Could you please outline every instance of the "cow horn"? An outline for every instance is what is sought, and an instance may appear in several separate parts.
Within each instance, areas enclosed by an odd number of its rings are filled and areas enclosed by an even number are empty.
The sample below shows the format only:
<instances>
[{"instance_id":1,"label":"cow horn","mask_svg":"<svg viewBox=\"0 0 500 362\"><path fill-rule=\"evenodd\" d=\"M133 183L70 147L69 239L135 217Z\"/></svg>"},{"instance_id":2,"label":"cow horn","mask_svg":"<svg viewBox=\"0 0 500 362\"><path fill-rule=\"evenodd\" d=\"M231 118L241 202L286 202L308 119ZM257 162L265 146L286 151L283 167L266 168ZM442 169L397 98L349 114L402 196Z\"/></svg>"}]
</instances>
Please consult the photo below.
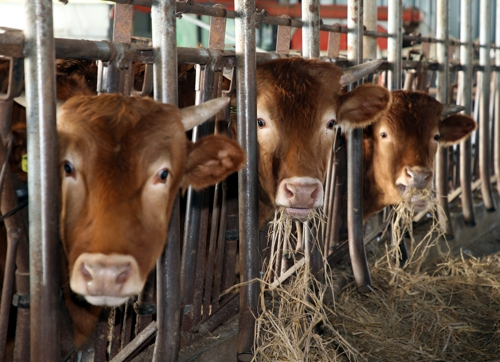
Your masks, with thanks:
<instances>
[{"instance_id":1,"label":"cow horn","mask_svg":"<svg viewBox=\"0 0 500 362\"><path fill-rule=\"evenodd\" d=\"M230 98L226 97L221 97L206 102L200 105L193 106L181 109L182 122L186 131L191 129L209 119L215 115L230 103Z\"/></svg>"},{"instance_id":2,"label":"cow horn","mask_svg":"<svg viewBox=\"0 0 500 362\"><path fill-rule=\"evenodd\" d=\"M24 92L18 97L14 98L14 101L20 105L26 108L27 104L25 93ZM56 112L60 112L59 111L63 104L66 102L59 99L57 99L56 106Z\"/></svg>"},{"instance_id":3,"label":"cow horn","mask_svg":"<svg viewBox=\"0 0 500 362\"><path fill-rule=\"evenodd\" d=\"M453 114L458 113L465 110L466 109L464 106L453 104L443 104L442 118L444 119L445 118Z\"/></svg>"},{"instance_id":4,"label":"cow horn","mask_svg":"<svg viewBox=\"0 0 500 362\"><path fill-rule=\"evenodd\" d=\"M378 69L383 62L382 58L351 67L344 70L340 80L341 86L346 86L355 82Z\"/></svg>"}]
</instances>

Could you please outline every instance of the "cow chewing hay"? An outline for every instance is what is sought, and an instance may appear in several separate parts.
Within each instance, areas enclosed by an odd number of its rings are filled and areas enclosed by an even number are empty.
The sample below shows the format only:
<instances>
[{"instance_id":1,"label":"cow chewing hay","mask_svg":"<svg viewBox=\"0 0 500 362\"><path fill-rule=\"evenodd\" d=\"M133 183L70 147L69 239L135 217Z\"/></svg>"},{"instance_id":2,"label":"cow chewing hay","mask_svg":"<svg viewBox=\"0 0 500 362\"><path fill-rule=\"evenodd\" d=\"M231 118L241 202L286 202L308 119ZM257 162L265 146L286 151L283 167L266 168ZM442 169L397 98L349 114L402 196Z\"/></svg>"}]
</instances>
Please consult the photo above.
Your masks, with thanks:
<instances>
[{"instance_id":1,"label":"cow chewing hay","mask_svg":"<svg viewBox=\"0 0 500 362\"><path fill-rule=\"evenodd\" d=\"M444 244L447 250L439 250L442 259L445 259L449 253L449 248L446 242L445 233L439 220L447 221L444 211L440 206L435 196L435 192L430 189L422 189L410 188L405 194L399 204L393 206L389 215L392 245L386 244L386 253L383 258L387 264L398 270L401 257L401 252L398 246L405 241L405 238L410 239L406 243L408 251L408 259L403 267L408 270L419 271L428 253L431 248L439 247L438 241L444 240ZM414 236L413 222L415 214L415 205L419 202L425 202L427 205L427 211L430 226L423 237L417 241Z\"/></svg>"},{"instance_id":2,"label":"cow chewing hay","mask_svg":"<svg viewBox=\"0 0 500 362\"><path fill-rule=\"evenodd\" d=\"M293 228L294 221L287 217L284 210L279 210L270 224L269 236L271 253L261 280L260 306L261 310L256 322L256 327L254 361L332 361L332 356L341 355L354 356L359 353L345 341L330 322L328 318L334 312L329 306L333 304L332 291L335 287L326 258L322 254L325 283L320 283L312 273L309 257L302 249L300 227ZM311 221L313 230L323 228L324 218L320 210ZM293 259L295 263L291 270L296 273L286 272L282 265L286 258ZM331 336L325 338L325 333Z\"/></svg>"},{"instance_id":3,"label":"cow chewing hay","mask_svg":"<svg viewBox=\"0 0 500 362\"><path fill-rule=\"evenodd\" d=\"M439 210L429 191L422 195L432 204L430 228L421 245L414 245L406 265L400 268L396 246L386 251L386 255L370 263L373 283L372 292L362 294L358 292L355 283L351 282L339 292L335 281L342 278L352 280L352 276L337 269L331 270L324 260L324 283L320 283L312 273L309 260L300 249L300 233L291 221L278 212L270 226L270 245L272 253L261 281L260 312L256 322L254 361L448 361L497 360L500 352L500 333L498 327L500 311L500 253L480 259L462 255L454 260L449 256L432 270L420 271L425 251L436 244L436 238L444 236L438 221ZM400 240L407 231L413 234L412 223L413 217L405 201L397 206L392 217L398 227L393 230L395 240ZM293 272L283 273L281 248L285 244L284 254L294 260ZM312 229L321 227L321 222L316 222Z\"/></svg>"}]
</instances>

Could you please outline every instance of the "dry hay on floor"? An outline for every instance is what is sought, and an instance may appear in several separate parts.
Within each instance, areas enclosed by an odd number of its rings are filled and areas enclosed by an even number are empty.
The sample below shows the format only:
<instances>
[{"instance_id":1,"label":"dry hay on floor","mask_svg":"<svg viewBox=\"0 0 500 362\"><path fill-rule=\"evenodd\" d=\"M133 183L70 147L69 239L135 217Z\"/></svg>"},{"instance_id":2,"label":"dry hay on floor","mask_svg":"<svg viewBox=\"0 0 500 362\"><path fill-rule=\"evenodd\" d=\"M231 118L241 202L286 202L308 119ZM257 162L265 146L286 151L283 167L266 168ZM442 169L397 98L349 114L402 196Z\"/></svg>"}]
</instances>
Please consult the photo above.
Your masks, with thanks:
<instances>
[{"instance_id":1,"label":"dry hay on floor","mask_svg":"<svg viewBox=\"0 0 500 362\"><path fill-rule=\"evenodd\" d=\"M326 297L336 278L343 278L338 271L326 271L326 283L321 284L312 276L308 261L301 262L296 274L281 284L276 283L277 274L270 267L262 282L261 305L262 310L256 323L255 361L500 361L500 253L481 259L466 257L445 260L431 272L419 272L421 254L434 244L435 236L443 234L438 230L429 235L425 247L413 246L409 263L402 269L395 260L397 247L390 248L384 257L371 264L373 292L364 294L358 293L354 283L350 283L334 299ZM398 223L402 228L411 227L411 223ZM288 234L282 226L282 238ZM275 230L279 229L276 222Z\"/></svg>"}]
</instances>

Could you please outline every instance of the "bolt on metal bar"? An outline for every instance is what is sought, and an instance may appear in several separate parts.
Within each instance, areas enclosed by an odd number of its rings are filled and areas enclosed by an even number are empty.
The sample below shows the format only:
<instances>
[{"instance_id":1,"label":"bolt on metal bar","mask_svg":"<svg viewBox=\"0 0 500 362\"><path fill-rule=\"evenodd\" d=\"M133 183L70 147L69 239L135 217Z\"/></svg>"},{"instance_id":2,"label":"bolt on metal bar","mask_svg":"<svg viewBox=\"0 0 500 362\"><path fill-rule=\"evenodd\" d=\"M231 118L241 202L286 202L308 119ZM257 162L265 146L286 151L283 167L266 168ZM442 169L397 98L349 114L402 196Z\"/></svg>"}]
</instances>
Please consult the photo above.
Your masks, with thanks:
<instances>
[{"instance_id":1,"label":"bolt on metal bar","mask_svg":"<svg viewBox=\"0 0 500 362\"><path fill-rule=\"evenodd\" d=\"M391 69L388 75L389 80L388 81L387 88L392 91L393 90L401 89L402 81L402 19L401 15L402 11L402 0L389 0L388 7L388 32L390 36L388 39L388 59Z\"/></svg>"},{"instance_id":2,"label":"bolt on metal bar","mask_svg":"<svg viewBox=\"0 0 500 362\"><path fill-rule=\"evenodd\" d=\"M255 0L235 0L235 12L240 15L235 19L235 25L236 78L238 83L236 88L237 102L237 125L238 141L247 155L246 167L238 173L239 227L241 282L245 283L257 277L260 270L258 243L259 238L258 219L257 137L256 126L257 111L256 106L256 66L255 33ZM257 283L251 283L240 288L240 309L239 330L237 344L238 361L250 361L253 357L253 346L255 323L255 317L257 313L259 287Z\"/></svg>"},{"instance_id":3,"label":"bolt on metal bar","mask_svg":"<svg viewBox=\"0 0 500 362\"><path fill-rule=\"evenodd\" d=\"M347 177L348 181L348 216L349 250L353 271L358 291L363 292L369 292L371 285L371 278L368 266L363 240L363 214L362 191L362 139L363 135L361 129L349 130L348 137L348 173ZM363 39L363 0L349 0L348 5L348 27L356 29L356 31L348 34L348 58L355 64L361 63L363 58L363 49L362 45Z\"/></svg>"},{"instance_id":4,"label":"bolt on metal bar","mask_svg":"<svg viewBox=\"0 0 500 362\"><path fill-rule=\"evenodd\" d=\"M58 192L57 157L55 70L55 53L53 33L52 0L30 0L25 2L26 21L24 34L25 50L25 90L27 101L27 124L28 146L28 172L30 176L28 180L29 213L30 267L30 319L31 361L55 361L59 359L60 350L59 279Z\"/></svg>"},{"instance_id":5,"label":"bolt on metal bar","mask_svg":"<svg viewBox=\"0 0 500 362\"><path fill-rule=\"evenodd\" d=\"M465 65L465 69L458 74L462 105L465 106L465 114L471 115L472 109L472 76L473 72L472 63L472 10L472 0L461 0L461 19L460 38L461 42L466 44L461 46L460 51L460 62ZM471 137L460 143L460 183L462 190L462 207L465 224L471 226L475 226L475 217L471 186L472 175L471 150Z\"/></svg>"},{"instance_id":6,"label":"bolt on metal bar","mask_svg":"<svg viewBox=\"0 0 500 362\"><path fill-rule=\"evenodd\" d=\"M500 194L500 71L497 70L496 77L495 109L494 122L495 122L494 133L494 145L493 154L495 174L497 179L497 189ZM496 34L495 38L496 46L496 50L495 65L500 68L500 5L497 1L496 12Z\"/></svg>"},{"instance_id":7,"label":"bolt on metal bar","mask_svg":"<svg viewBox=\"0 0 500 362\"><path fill-rule=\"evenodd\" d=\"M439 0L437 4L437 16L436 37L443 41L436 44L436 51L438 63L440 63L440 68L437 72L436 87L436 99L444 104L449 102L449 85L450 81L449 76L448 42L449 26L448 17L449 19L449 7L448 0ZM448 190L448 147L439 146L437 151L435 168L436 172L435 182L438 201L444 212L446 219L444 219L440 213L440 222L447 236L453 236L453 230L451 225L449 208L447 200Z\"/></svg>"},{"instance_id":8,"label":"bolt on metal bar","mask_svg":"<svg viewBox=\"0 0 500 362\"><path fill-rule=\"evenodd\" d=\"M496 204L492 192L490 177L491 164L490 161L490 150L491 146L490 141L490 112L489 108L490 98L490 87L491 65L490 54L491 46L491 24L489 20L491 15L491 0L481 0L480 5L480 18L483 19L480 26L480 44L485 45L480 51L480 65L484 66L484 70L481 76L480 86L481 88L479 127L479 169L481 182L481 193L486 210L491 212L496 210Z\"/></svg>"},{"instance_id":9,"label":"bolt on metal bar","mask_svg":"<svg viewBox=\"0 0 500 362\"><path fill-rule=\"evenodd\" d=\"M169 225L169 230L166 247L157 263L157 323L158 331L153 356L153 361L176 361L178 355L180 340L180 280L178 272L180 268L180 200L177 194L174 204ZM177 104L177 55L176 32L176 5L174 0L154 0L152 4L152 37L154 65L153 71L154 93L155 99L164 103Z\"/></svg>"}]
</instances>

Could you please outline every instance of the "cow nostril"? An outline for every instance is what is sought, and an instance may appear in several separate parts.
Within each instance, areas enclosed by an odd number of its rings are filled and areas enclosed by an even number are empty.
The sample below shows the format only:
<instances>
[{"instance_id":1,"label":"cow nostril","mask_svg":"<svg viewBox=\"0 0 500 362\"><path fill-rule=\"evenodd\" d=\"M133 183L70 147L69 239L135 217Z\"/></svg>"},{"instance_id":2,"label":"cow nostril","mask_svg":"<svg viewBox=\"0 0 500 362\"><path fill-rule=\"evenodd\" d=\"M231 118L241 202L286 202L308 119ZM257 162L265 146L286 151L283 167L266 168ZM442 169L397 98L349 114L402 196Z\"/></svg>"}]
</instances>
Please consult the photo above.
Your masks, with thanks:
<instances>
[{"instance_id":1,"label":"cow nostril","mask_svg":"<svg viewBox=\"0 0 500 362\"><path fill-rule=\"evenodd\" d=\"M294 197L295 195L293 188L290 187L289 184L285 183L284 186L285 194L288 199L290 199Z\"/></svg>"},{"instance_id":2,"label":"cow nostril","mask_svg":"<svg viewBox=\"0 0 500 362\"><path fill-rule=\"evenodd\" d=\"M123 284L126 282L130 275L130 269L131 269L130 265L127 265L123 271L117 276L116 281L117 284Z\"/></svg>"},{"instance_id":3,"label":"cow nostril","mask_svg":"<svg viewBox=\"0 0 500 362\"><path fill-rule=\"evenodd\" d=\"M318 198L319 189L320 191L319 187L315 187L312 193L311 194L311 198L315 200L316 200L317 196Z\"/></svg>"},{"instance_id":4,"label":"cow nostril","mask_svg":"<svg viewBox=\"0 0 500 362\"><path fill-rule=\"evenodd\" d=\"M88 282L92 280L93 279L92 275L89 270L85 267L85 263L82 263L80 269L82 275L85 281Z\"/></svg>"},{"instance_id":5,"label":"cow nostril","mask_svg":"<svg viewBox=\"0 0 500 362\"><path fill-rule=\"evenodd\" d=\"M413 173L411 172L410 171L407 167L406 170L405 168L406 174L409 179L413 179L414 177Z\"/></svg>"}]
</instances>

